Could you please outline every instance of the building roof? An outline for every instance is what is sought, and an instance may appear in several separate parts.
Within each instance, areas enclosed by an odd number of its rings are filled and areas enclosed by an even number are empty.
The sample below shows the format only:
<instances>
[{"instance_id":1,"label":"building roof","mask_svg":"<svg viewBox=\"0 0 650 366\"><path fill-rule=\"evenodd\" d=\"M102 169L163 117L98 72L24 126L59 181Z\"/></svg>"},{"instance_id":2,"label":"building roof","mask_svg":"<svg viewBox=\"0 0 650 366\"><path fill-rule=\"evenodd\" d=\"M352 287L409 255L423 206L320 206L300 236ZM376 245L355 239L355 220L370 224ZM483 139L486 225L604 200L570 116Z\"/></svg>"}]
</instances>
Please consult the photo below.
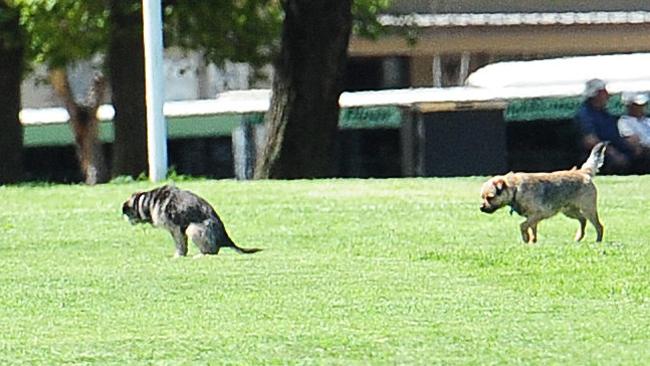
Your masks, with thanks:
<instances>
[{"instance_id":1,"label":"building roof","mask_svg":"<svg viewBox=\"0 0 650 366\"><path fill-rule=\"evenodd\" d=\"M455 27L478 26L504 26L527 25L591 25L614 24L635 24L650 23L650 11L635 11L631 12L617 11L598 11L596 12L548 12L526 13L458 13L424 14L393 15L389 14L379 16L379 21L382 25L397 27L404 26L427 27Z\"/></svg>"},{"instance_id":2,"label":"building roof","mask_svg":"<svg viewBox=\"0 0 650 366\"><path fill-rule=\"evenodd\" d=\"M584 12L607 11L650 11L650 2L639 0L617 0L559 1L537 0L425 0L392 0L386 13L397 14L424 13L524 13L549 12Z\"/></svg>"}]
</instances>

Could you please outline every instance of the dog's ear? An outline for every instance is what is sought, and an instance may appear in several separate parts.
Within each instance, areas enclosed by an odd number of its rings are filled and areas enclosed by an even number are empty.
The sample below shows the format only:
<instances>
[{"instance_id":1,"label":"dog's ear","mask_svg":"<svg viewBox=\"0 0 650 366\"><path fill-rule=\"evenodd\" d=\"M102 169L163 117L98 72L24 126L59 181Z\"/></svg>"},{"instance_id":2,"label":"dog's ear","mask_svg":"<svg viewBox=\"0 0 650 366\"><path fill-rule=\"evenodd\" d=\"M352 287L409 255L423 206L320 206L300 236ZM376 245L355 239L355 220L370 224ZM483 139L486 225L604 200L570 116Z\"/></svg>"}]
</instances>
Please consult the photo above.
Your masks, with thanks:
<instances>
[{"instance_id":1,"label":"dog's ear","mask_svg":"<svg viewBox=\"0 0 650 366\"><path fill-rule=\"evenodd\" d=\"M128 213L130 209L129 205L129 201L125 201L122 206L122 214L127 214L127 211Z\"/></svg>"},{"instance_id":2,"label":"dog's ear","mask_svg":"<svg viewBox=\"0 0 650 366\"><path fill-rule=\"evenodd\" d=\"M498 195L503 191L506 186L507 188L507 184L504 179L498 179L494 181L493 184L496 189L496 194Z\"/></svg>"}]
</instances>

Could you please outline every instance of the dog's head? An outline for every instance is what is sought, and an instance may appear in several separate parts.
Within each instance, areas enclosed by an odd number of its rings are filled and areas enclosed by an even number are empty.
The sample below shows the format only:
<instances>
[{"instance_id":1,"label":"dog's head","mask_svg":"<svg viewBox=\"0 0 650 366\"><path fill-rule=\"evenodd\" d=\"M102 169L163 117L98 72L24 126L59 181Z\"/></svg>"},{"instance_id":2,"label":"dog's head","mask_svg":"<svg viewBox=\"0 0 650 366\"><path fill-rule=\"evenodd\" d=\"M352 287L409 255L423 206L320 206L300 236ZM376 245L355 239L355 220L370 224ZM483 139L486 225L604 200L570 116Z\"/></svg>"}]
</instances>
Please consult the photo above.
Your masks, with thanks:
<instances>
[{"instance_id":1,"label":"dog's head","mask_svg":"<svg viewBox=\"0 0 650 366\"><path fill-rule=\"evenodd\" d=\"M480 207L481 212L492 213L501 208L511 203L513 198L512 187L507 182L504 176L498 176L492 178L482 185L481 192L482 203Z\"/></svg>"},{"instance_id":2,"label":"dog's head","mask_svg":"<svg viewBox=\"0 0 650 366\"><path fill-rule=\"evenodd\" d=\"M131 195L122 205L122 213L125 218L133 225L141 223L147 222L146 218L142 216L141 209L140 200L142 193L138 192Z\"/></svg>"}]
</instances>

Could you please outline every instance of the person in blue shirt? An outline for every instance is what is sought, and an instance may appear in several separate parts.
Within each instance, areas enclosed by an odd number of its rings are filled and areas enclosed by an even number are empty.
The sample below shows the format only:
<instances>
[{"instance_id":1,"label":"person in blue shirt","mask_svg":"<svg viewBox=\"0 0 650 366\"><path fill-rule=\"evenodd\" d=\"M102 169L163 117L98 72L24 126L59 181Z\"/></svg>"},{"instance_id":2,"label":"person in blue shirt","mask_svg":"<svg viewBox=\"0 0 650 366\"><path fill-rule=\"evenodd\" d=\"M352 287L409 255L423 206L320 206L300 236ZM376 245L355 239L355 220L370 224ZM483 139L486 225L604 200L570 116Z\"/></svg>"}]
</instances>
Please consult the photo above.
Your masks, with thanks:
<instances>
[{"instance_id":1,"label":"person in blue shirt","mask_svg":"<svg viewBox=\"0 0 650 366\"><path fill-rule=\"evenodd\" d=\"M587 82L583 93L584 101L581 105L576 115L576 121L581 134L581 142L582 148L586 151L590 151L593 146L602 141L609 141L610 143L606 150L606 154L604 170L612 173L616 173L620 174L628 172L635 159L634 149L628 143L620 134L617 125L618 118L608 112L606 108L609 98L609 94L606 88L606 84L603 80L597 79L592 79Z\"/></svg>"}]
</instances>

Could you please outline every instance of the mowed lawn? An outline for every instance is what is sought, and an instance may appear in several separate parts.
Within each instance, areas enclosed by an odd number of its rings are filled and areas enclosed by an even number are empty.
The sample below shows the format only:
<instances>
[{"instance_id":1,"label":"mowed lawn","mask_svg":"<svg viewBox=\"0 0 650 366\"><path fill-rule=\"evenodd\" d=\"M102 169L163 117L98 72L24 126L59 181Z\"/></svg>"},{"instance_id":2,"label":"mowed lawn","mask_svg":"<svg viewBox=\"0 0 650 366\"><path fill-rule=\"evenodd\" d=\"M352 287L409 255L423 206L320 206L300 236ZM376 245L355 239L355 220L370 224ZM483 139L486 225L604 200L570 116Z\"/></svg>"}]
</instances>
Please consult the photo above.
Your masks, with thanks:
<instances>
[{"instance_id":1,"label":"mowed lawn","mask_svg":"<svg viewBox=\"0 0 650 366\"><path fill-rule=\"evenodd\" d=\"M191 245L189 258L173 259L174 246L168 232L147 226L130 226L121 216L121 204L132 192L157 186L147 182L102 185L93 188L79 185L0 186L0 364L232 364L255 365L286 364L419 364L423 365L508 364L648 364L650 352L650 177L598 177L600 215L605 227L605 242L594 244L595 230L589 225L583 243L572 242L578 222L559 215L540 224L538 245L521 244L517 225L523 220L503 209L490 216L479 211L479 187L485 178L279 181L239 182L228 180L181 181L175 184L200 194L215 206L233 239L242 246L264 248L263 252L243 256L225 248L218 256L192 259L197 249Z\"/></svg>"}]
</instances>

